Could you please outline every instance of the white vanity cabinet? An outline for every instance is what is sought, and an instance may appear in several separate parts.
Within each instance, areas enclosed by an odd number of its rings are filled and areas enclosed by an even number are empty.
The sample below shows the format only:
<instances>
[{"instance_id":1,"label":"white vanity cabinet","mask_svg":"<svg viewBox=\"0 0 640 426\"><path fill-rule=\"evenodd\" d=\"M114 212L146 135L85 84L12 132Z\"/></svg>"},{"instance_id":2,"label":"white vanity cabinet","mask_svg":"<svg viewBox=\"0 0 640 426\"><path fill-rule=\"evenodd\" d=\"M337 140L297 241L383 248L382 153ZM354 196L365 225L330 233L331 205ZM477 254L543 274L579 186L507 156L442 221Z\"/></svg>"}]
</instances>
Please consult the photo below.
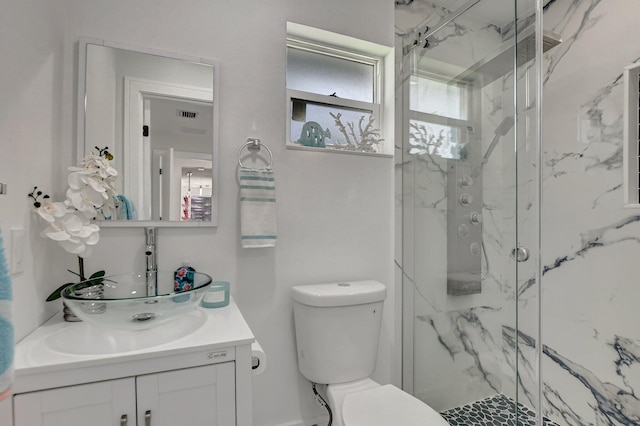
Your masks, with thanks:
<instances>
[{"instance_id":1,"label":"white vanity cabinet","mask_svg":"<svg viewBox=\"0 0 640 426\"><path fill-rule=\"evenodd\" d=\"M133 377L21 394L14 397L14 426L136 426L173 426L178 425L201 426L214 426L235 425L235 393L234 362L218 364Z\"/></svg>"},{"instance_id":2,"label":"white vanity cabinet","mask_svg":"<svg viewBox=\"0 0 640 426\"><path fill-rule=\"evenodd\" d=\"M214 426L235 425L235 399L234 366L232 362L214 365L147 375L136 378L137 392L137 425L152 426L172 426L179 425L202 426Z\"/></svg>"},{"instance_id":3,"label":"white vanity cabinet","mask_svg":"<svg viewBox=\"0 0 640 426\"><path fill-rule=\"evenodd\" d=\"M254 338L233 300L228 307L217 309L199 309L186 324L194 325L194 317L200 321L198 327L173 335L170 329L161 326L141 334L137 332L115 334L97 329L82 323L66 323L57 317L46 323L17 345L15 361L16 369L12 409L13 426L252 426L251 347ZM0 411L0 425L5 426L4 417ZM112 347L99 346L105 342Z\"/></svg>"},{"instance_id":4,"label":"white vanity cabinet","mask_svg":"<svg viewBox=\"0 0 640 426\"><path fill-rule=\"evenodd\" d=\"M128 426L133 424L129 420L135 421L136 400L135 395L135 378L123 379L80 385L16 395L14 399L14 426L54 426L58 425L81 426L89 425L98 426L110 426L117 425Z\"/></svg>"}]
</instances>

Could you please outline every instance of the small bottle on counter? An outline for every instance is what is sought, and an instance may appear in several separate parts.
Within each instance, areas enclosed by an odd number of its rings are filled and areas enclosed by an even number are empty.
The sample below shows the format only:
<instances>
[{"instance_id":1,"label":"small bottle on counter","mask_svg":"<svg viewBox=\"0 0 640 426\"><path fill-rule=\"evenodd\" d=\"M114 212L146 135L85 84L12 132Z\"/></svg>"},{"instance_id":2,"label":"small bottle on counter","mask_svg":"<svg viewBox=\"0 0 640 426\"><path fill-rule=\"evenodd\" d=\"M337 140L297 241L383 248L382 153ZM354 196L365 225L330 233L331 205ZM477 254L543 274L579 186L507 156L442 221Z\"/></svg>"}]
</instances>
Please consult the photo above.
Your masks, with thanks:
<instances>
[{"instance_id":1,"label":"small bottle on counter","mask_svg":"<svg viewBox=\"0 0 640 426\"><path fill-rule=\"evenodd\" d=\"M203 298L202 305L205 308L218 308L226 306L229 304L230 283L226 281L213 281L208 290L205 294Z\"/></svg>"}]
</instances>

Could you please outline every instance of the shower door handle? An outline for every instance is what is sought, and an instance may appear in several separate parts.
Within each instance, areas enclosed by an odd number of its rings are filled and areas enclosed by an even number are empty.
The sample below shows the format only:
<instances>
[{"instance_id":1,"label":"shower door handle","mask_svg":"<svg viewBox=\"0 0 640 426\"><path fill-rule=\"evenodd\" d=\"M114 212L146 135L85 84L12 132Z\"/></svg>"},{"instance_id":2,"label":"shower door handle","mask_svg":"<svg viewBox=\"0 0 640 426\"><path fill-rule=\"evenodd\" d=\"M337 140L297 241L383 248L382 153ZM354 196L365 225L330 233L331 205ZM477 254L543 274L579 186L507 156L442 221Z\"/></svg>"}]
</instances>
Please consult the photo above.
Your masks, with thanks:
<instances>
[{"instance_id":1,"label":"shower door handle","mask_svg":"<svg viewBox=\"0 0 640 426\"><path fill-rule=\"evenodd\" d=\"M524 246L519 246L513 249L511 254L512 258L518 262L524 262L528 260L530 256L530 253L528 248Z\"/></svg>"}]
</instances>

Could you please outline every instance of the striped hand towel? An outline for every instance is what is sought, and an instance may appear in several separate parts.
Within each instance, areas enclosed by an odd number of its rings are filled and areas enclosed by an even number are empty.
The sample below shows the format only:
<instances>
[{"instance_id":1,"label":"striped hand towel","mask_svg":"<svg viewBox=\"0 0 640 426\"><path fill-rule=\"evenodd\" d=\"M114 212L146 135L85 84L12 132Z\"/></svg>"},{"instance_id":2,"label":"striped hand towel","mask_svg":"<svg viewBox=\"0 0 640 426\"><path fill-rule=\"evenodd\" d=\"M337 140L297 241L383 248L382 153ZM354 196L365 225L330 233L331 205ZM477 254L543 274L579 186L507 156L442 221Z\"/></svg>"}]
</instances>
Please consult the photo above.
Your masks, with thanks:
<instances>
[{"instance_id":1,"label":"striped hand towel","mask_svg":"<svg viewBox=\"0 0 640 426\"><path fill-rule=\"evenodd\" d=\"M277 237L276 228L275 181L272 168L255 169L240 167L240 223L242 248L275 247Z\"/></svg>"},{"instance_id":2,"label":"striped hand towel","mask_svg":"<svg viewBox=\"0 0 640 426\"><path fill-rule=\"evenodd\" d=\"M12 392L13 381L14 333L12 321L12 309L11 305L12 299L12 290L11 281L4 252L2 234L0 229L0 401L10 396Z\"/></svg>"}]
</instances>

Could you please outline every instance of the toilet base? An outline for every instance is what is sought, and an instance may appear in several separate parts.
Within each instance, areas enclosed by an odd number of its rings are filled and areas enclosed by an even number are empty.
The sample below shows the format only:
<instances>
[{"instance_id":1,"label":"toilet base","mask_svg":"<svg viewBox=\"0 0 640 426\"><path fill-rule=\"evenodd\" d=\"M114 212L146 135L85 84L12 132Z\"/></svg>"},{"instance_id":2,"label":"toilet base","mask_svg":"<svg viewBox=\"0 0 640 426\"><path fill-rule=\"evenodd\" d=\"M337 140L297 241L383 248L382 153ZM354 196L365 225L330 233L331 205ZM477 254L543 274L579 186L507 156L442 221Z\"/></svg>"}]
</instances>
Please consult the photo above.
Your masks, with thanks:
<instances>
[{"instance_id":1,"label":"toilet base","mask_svg":"<svg viewBox=\"0 0 640 426\"><path fill-rule=\"evenodd\" d=\"M326 391L328 402L333 414L333 421L332 426L344 426L342 418L342 410L345 397L349 394L366 390L381 386L380 384L369 378L359 380L345 383L327 385Z\"/></svg>"},{"instance_id":2,"label":"toilet base","mask_svg":"<svg viewBox=\"0 0 640 426\"><path fill-rule=\"evenodd\" d=\"M388 426L392 424L396 426L449 426L446 420L428 405L393 385L381 385L370 379L366 378L358 381L335 385L328 385L327 390L329 404L332 409L334 426Z\"/></svg>"}]
</instances>

